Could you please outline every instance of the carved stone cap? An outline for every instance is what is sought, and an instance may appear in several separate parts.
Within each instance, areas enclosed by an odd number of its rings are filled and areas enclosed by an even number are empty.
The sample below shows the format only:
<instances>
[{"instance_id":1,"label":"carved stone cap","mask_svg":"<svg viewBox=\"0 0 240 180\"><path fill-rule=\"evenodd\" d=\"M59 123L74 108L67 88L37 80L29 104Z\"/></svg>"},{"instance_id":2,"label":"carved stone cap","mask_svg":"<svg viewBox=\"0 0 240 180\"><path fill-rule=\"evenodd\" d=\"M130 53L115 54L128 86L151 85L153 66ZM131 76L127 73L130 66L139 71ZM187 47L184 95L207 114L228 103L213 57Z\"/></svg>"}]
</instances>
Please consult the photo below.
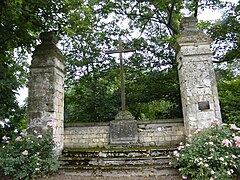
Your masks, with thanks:
<instances>
[{"instance_id":1,"label":"carved stone cap","mask_svg":"<svg viewBox=\"0 0 240 180\"><path fill-rule=\"evenodd\" d=\"M115 120L134 120L134 117L133 116L129 111L125 110L126 111L121 111L115 116Z\"/></svg>"},{"instance_id":2,"label":"carved stone cap","mask_svg":"<svg viewBox=\"0 0 240 180\"><path fill-rule=\"evenodd\" d=\"M184 31L198 31L197 27L197 23L198 21L196 17L184 17L181 22L181 30Z\"/></svg>"},{"instance_id":3,"label":"carved stone cap","mask_svg":"<svg viewBox=\"0 0 240 180\"><path fill-rule=\"evenodd\" d=\"M177 45L176 49L178 50L180 45L187 44L196 44L194 45L201 44L210 44L212 41L212 39L205 34L200 30L197 27L197 22L198 22L197 18L193 17L184 17L181 22L181 36L177 41Z\"/></svg>"},{"instance_id":4,"label":"carved stone cap","mask_svg":"<svg viewBox=\"0 0 240 180\"><path fill-rule=\"evenodd\" d=\"M58 39L55 34L56 33L52 31L50 32L44 32L40 34L40 37L42 44L50 44L54 45L57 44L58 40Z\"/></svg>"}]
</instances>

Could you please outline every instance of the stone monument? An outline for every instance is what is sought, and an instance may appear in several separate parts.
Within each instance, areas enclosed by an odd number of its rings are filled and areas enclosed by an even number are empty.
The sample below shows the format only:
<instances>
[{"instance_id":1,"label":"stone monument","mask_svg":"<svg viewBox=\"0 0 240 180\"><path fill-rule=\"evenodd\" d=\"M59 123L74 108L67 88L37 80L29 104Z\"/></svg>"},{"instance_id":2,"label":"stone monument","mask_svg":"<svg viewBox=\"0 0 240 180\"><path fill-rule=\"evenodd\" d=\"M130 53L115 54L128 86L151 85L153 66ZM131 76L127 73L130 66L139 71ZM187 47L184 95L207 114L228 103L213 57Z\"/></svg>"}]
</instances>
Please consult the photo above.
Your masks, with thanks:
<instances>
[{"instance_id":1,"label":"stone monument","mask_svg":"<svg viewBox=\"0 0 240 180\"><path fill-rule=\"evenodd\" d=\"M128 52L132 52L136 50L134 49L124 49L122 46L122 41L120 37L119 38L119 46L117 50L109 50L104 53L108 54L119 53L120 67L121 88L121 111L116 115L115 120L111 121L110 124L110 144L115 145L131 145L136 144L138 140L137 131L137 122L129 111L126 110L126 104L125 89L124 68L122 54Z\"/></svg>"},{"instance_id":2,"label":"stone monument","mask_svg":"<svg viewBox=\"0 0 240 180\"><path fill-rule=\"evenodd\" d=\"M179 79L183 112L184 122L185 127L186 135L192 134L196 130L210 127L212 122L216 119L221 120L221 116L218 95L217 87L214 70L212 63L212 53L210 48L210 44L212 40L196 27L197 19L193 17L187 17L182 19L182 26L181 37L177 41L177 58Z\"/></svg>"},{"instance_id":3,"label":"stone monument","mask_svg":"<svg viewBox=\"0 0 240 180\"><path fill-rule=\"evenodd\" d=\"M64 115L63 117L64 111L64 59L61 53L56 46L57 40L56 35L52 32L46 32L40 34L41 44L37 46L33 54L32 60L30 68L29 90L28 101L28 124L29 128L36 129L44 133L51 125L53 138L56 144L56 153L60 155L63 148L63 137L64 131L63 127Z\"/></svg>"}]
</instances>

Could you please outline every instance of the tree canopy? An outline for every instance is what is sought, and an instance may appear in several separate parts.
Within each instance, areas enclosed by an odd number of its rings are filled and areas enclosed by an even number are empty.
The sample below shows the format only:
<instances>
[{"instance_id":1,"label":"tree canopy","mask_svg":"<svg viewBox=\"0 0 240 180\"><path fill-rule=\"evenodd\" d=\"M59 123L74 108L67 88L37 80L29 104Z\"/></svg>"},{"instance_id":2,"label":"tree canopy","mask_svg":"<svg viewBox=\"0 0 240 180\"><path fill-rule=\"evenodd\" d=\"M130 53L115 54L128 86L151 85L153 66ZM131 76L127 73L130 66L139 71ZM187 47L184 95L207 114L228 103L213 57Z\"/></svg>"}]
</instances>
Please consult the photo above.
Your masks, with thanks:
<instances>
[{"instance_id":1,"label":"tree canopy","mask_svg":"<svg viewBox=\"0 0 240 180\"><path fill-rule=\"evenodd\" d=\"M137 49L137 51L124 60L126 76L127 107L137 119L154 119L182 117L174 47L175 41L180 35L180 22L186 10L197 18L201 10L206 8L219 9L225 13L220 20L212 22L200 22L199 27L205 30L215 40L212 45L215 56L214 62L220 63L224 62L231 63L239 60L239 3L235 4L227 3L217 0L167 0L163 1L151 0L112 0L108 1L94 0L38 0L2 0L0 4L0 15L1 19L0 28L0 103L0 119L8 119L14 115L19 108L15 96L18 89L26 83L27 64L25 54L33 48L38 41L38 36L41 32L54 30L60 38L59 47L65 56L66 66L65 121L105 121L112 120L120 108L119 71L117 58L104 54L105 50L115 48L118 43L118 37L121 36L124 42L124 47Z\"/></svg>"}]
</instances>

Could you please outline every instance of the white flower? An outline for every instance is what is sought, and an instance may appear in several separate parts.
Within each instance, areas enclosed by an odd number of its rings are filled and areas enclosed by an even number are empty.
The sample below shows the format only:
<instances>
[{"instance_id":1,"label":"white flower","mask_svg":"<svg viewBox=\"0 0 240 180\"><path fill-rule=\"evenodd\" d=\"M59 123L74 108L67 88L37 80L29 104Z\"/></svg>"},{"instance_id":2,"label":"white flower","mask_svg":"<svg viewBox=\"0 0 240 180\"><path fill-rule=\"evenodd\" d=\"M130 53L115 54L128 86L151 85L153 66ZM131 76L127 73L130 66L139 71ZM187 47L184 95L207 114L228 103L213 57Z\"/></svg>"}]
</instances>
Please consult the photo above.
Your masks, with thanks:
<instances>
[{"instance_id":1,"label":"white flower","mask_svg":"<svg viewBox=\"0 0 240 180\"><path fill-rule=\"evenodd\" d=\"M219 158L220 161L224 161L224 158L222 157Z\"/></svg>"},{"instance_id":2,"label":"white flower","mask_svg":"<svg viewBox=\"0 0 240 180\"><path fill-rule=\"evenodd\" d=\"M179 146L178 149L179 150L183 149L185 147L183 146Z\"/></svg>"},{"instance_id":3,"label":"white flower","mask_svg":"<svg viewBox=\"0 0 240 180\"><path fill-rule=\"evenodd\" d=\"M215 144L212 142L207 143L210 145L211 145Z\"/></svg>"},{"instance_id":4,"label":"white flower","mask_svg":"<svg viewBox=\"0 0 240 180\"><path fill-rule=\"evenodd\" d=\"M198 129L193 133L195 134L199 133L201 130L202 129Z\"/></svg>"},{"instance_id":5,"label":"white flower","mask_svg":"<svg viewBox=\"0 0 240 180\"><path fill-rule=\"evenodd\" d=\"M28 155L28 151L26 150L25 149L22 153L22 155L27 156Z\"/></svg>"},{"instance_id":6,"label":"white flower","mask_svg":"<svg viewBox=\"0 0 240 180\"><path fill-rule=\"evenodd\" d=\"M214 148L210 148L209 150L213 152L215 151Z\"/></svg>"},{"instance_id":7,"label":"white flower","mask_svg":"<svg viewBox=\"0 0 240 180\"><path fill-rule=\"evenodd\" d=\"M212 175L216 173L212 170L211 171L210 173L212 174Z\"/></svg>"},{"instance_id":8,"label":"white flower","mask_svg":"<svg viewBox=\"0 0 240 180\"><path fill-rule=\"evenodd\" d=\"M18 133L18 130L16 129L15 128L14 133Z\"/></svg>"},{"instance_id":9,"label":"white flower","mask_svg":"<svg viewBox=\"0 0 240 180\"><path fill-rule=\"evenodd\" d=\"M211 156L206 159L212 159L214 157Z\"/></svg>"},{"instance_id":10,"label":"white flower","mask_svg":"<svg viewBox=\"0 0 240 180\"><path fill-rule=\"evenodd\" d=\"M4 136L3 135L2 140L8 141L6 140L10 139L10 137Z\"/></svg>"},{"instance_id":11,"label":"white flower","mask_svg":"<svg viewBox=\"0 0 240 180\"><path fill-rule=\"evenodd\" d=\"M230 177L231 175L232 174L230 170L228 171L227 172L227 173Z\"/></svg>"},{"instance_id":12,"label":"white flower","mask_svg":"<svg viewBox=\"0 0 240 180\"><path fill-rule=\"evenodd\" d=\"M41 134L36 137L41 139L42 137L42 135Z\"/></svg>"}]
</instances>

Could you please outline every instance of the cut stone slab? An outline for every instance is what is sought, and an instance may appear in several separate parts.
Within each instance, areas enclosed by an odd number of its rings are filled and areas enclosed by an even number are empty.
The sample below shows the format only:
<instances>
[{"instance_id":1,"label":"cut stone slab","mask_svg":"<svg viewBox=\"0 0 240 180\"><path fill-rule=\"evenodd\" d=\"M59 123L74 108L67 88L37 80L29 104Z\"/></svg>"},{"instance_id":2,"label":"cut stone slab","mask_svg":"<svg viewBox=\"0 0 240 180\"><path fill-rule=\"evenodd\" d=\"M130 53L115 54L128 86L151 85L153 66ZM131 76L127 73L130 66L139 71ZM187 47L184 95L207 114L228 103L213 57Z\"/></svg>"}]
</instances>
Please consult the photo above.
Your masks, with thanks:
<instances>
[{"instance_id":1,"label":"cut stone slab","mask_svg":"<svg viewBox=\"0 0 240 180\"><path fill-rule=\"evenodd\" d=\"M126 145L137 144L138 139L137 126L137 122L129 111L121 111L116 115L115 120L114 120L110 122L110 144L113 145Z\"/></svg>"}]
</instances>

